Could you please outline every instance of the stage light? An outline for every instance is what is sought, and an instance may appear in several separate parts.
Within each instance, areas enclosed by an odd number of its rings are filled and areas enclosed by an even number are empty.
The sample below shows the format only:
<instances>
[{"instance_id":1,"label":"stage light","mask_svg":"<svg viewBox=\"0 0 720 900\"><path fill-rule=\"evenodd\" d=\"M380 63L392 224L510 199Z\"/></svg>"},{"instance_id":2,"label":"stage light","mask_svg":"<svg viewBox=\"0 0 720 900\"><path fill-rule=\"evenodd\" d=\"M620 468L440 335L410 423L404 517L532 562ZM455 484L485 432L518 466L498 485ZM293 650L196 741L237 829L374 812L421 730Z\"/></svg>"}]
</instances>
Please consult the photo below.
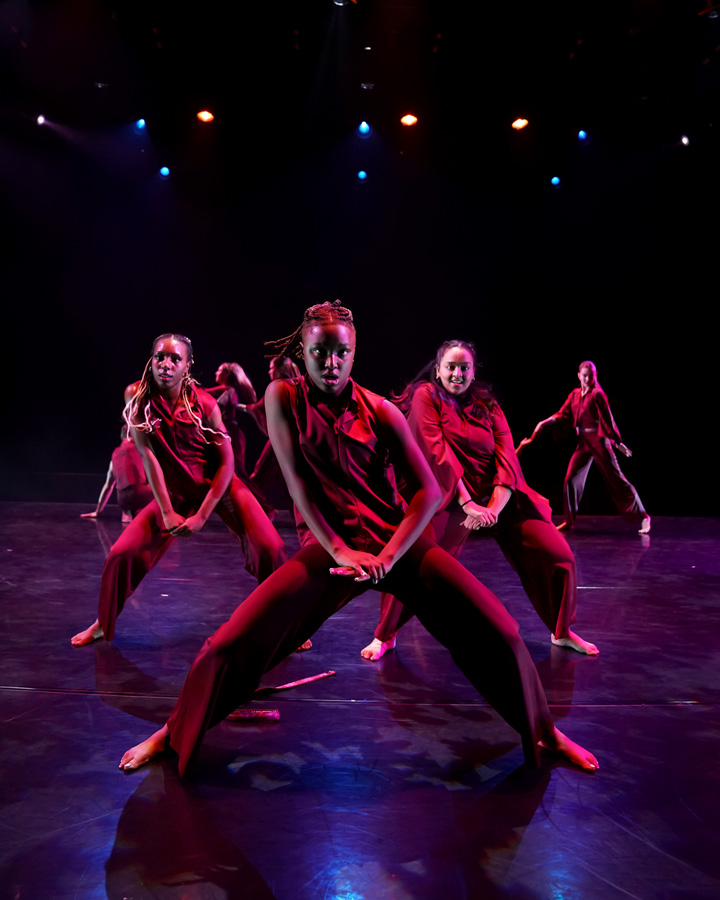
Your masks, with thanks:
<instances>
[{"instance_id":1,"label":"stage light","mask_svg":"<svg viewBox=\"0 0 720 900\"><path fill-rule=\"evenodd\" d=\"M159 173L163 178L167 178L170 174L170 169L166 166L164 166L160 168Z\"/></svg>"},{"instance_id":2,"label":"stage light","mask_svg":"<svg viewBox=\"0 0 720 900\"><path fill-rule=\"evenodd\" d=\"M587 132L584 130L580 130L577 136L580 141L583 141L587 140L588 136Z\"/></svg>"},{"instance_id":3,"label":"stage light","mask_svg":"<svg viewBox=\"0 0 720 900\"><path fill-rule=\"evenodd\" d=\"M215 119L214 114L207 110L204 110L197 113L197 117L201 122L206 123L212 122Z\"/></svg>"},{"instance_id":4,"label":"stage light","mask_svg":"<svg viewBox=\"0 0 720 900\"><path fill-rule=\"evenodd\" d=\"M359 181L363 181L367 179L367 173L365 170L361 170L357 172L357 177Z\"/></svg>"},{"instance_id":5,"label":"stage light","mask_svg":"<svg viewBox=\"0 0 720 900\"><path fill-rule=\"evenodd\" d=\"M557 189L560 185L561 181L559 177L555 176L551 178L551 185Z\"/></svg>"},{"instance_id":6,"label":"stage light","mask_svg":"<svg viewBox=\"0 0 720 900\"><path fill-rule=\"evenodd\" d=\"M362 121L358 128L359 133L364 136L368 135L370 133L371 129L370 125L366 121Z\"/></svg>"},{"instance_id":7,"label":"stage light","mask_svg":"<svg viewBox=\"0 0 720 900\"><path fill-rule=\"evenodd\" d=\"M146 126L146 120L143 118L139 118L135 123L135 128L139 131L144 130Z\"/></svg>"},{"instance_id":8,"label":"stage light","mask_svg":"<svg viewBox=\"0 0 720 900\"><path fill-rule=\"evenodd\" d=\"M45 124L46 120L44 115L38 115L36 120L38 125L42 125Z\"/></svg>"},{"instance_id":9,"label":"stage light","mask_svg":"<svg viewBox=\"0 0 720 900\"><path fill-rule=\"evenodd\" d=\"M685 135L684 135L680 138L681 142L684 146L689 146L690 142L689 138Z\"/></svg>"},{"instance_id":10,"label":"stage light","mask_svg":"<svg viewBox=\"0 0 720 900\"><path fill-rule=\"evenodd\" d=\"M523 118L518 118L513 121L511 126L514 130L518 131L524 129L529 123L527 119Z\"/></svg>"},{"instance_id":11,"label":"stage light","mask_svg":"<svg viewBox=\"0 0 720 900\"><path fill-rule=\"evenodd\" d=\"M417 117L412 114L406 114L400 120L403 126L411 126L416 125L418 121Z\"/></svg>"}]
</instances>

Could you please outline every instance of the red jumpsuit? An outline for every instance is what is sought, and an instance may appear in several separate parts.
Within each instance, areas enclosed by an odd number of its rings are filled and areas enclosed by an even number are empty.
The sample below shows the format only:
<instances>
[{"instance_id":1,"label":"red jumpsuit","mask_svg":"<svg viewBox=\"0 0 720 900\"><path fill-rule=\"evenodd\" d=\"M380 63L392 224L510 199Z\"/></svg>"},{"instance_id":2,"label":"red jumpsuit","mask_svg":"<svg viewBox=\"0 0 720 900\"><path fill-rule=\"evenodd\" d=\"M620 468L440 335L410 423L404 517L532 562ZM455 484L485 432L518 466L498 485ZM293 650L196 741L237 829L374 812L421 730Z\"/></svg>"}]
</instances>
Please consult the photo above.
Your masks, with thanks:
<instances>
[{"instance_id":1,"label":"red jumpsuit","mask_svg":"<svg viewBox=\"0 0 720 900\"><path fill-rule=\"evenodd\" d=\"M546 499L527 485L523 475L506 418L497 404L491 411L475 406L469 398L463 405L448 398L435 386L426 381L415 390L408 422L443 491L443 505L432 521L434 539L456 559L471 532L462 525L467 516L455 499L458 482L462 479L474 502L486 507L495 486L503 486L512 490L512 495L490 532L515 570L538 615L551 632L564 636L575 619L577 587L575 558L566 541L552 524L550 507ZM412 616L392 595L382 594L381 618L374 635L378 640L387 641Z\"/></svg>"},{"instance_id":2,"label":"red jumpsuit","mask_svg":"<svg viewBox=\"0 0 720 900\"><path fill-rule=\"evenodd\" d=\"M623 519L631 524L641 522L647 515L637 491L621 472L613 447L622 442L610 409L606 394L598 385L586 391L584 397L580 388L573 390L555 416L559 422L570 423L575 429L580 440L570 460L564 482L564 511L565 521L569 526L573 525L584 490L586 477L594 460L597 464L615 505Z\"/></svg>"},{"instance_id":3,"label":"red jumpsuit","mask_svg":"<svg viewBox=\"0 0 720 900\"><path fill-rule=\"evenodd\" d=\"M303 546L292 558L260 585L205 644L191 668L168 724L170 745L179 755L180 774L186 771L202 742L205 732L251 695L263 673L288 655L334 613L372 584L328 573L334 559L317 542L298 513L297 522ZM521 736L527 761L537 763L537 740L553 738L553 724L538 674L513 620L498 599L455 560L424 535L398 561L382 584L411 607L422 623L447 648L466 676ZM320 512L332 529L353 549L379 553L401 522L406 507L397 490L390 448L394 440L377 416L384 399L349 381L347 406L339 412L326 404L324 396L303 378L286 383L298 442L298 464Z\"/></svg>"},{"instance_id":4,"label":"red jumpsuit","mask_svg":"<svg viewBox=\"0 0 720 900\"><path fill-rule=\"evenodd\" d=\"M149 436L152 449L161 467L174 510L187 518L199 509L219 466L220 456L214 444L205 442L182 404L173 412L160 396L151 398L151 418L155 420L155 428ZM115 622L129 596L158 561L174 539L165 529L162 514L157 502L154 498L133 520L110 550L103 569L100 590L98 619L106 640L113 639ZM244 551L246 569L261 581L286 560L284 543L249 489L234 475L233 480L215 510L229 529L238 539ZM197 410L205 424L216 402L205 391L197 389Z\"/></svg>"}]
</instances>

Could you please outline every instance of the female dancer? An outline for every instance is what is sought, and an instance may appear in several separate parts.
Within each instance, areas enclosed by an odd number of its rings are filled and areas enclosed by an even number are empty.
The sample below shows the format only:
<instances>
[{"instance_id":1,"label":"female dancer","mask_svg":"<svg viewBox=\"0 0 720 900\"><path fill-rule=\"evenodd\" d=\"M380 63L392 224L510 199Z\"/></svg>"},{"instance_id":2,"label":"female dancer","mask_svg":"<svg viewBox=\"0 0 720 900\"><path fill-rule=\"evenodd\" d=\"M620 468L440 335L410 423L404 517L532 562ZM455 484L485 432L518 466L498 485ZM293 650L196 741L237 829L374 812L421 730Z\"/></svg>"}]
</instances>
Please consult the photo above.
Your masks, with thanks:
<instances>
[{"instance_id":1,"label":"female dancer","mask_svg":"<svg viewBox=\"0 0 720 900\"><path fill-rule=\"evenodd\" d=\"M572 530L583 493L587 476L592 463L596 461L618 511L626 522L639 524L639 534L650 533L651 521L635 489L621 472L614 450L613 445L626 457L633 455L622 441L610 409L607 397L597 380L597 369L592 361L586 360L580 364L578 374L580 386L572 391L558 412L537 424L530 440L534 439L545 427L559 422L570 423L578 434L578 443L569 463L564 482L564 522L557 528Z\"/></svg>"},{"instance_id":2,"label":"female dancer","mask_svg":"<svg viewBox=\"0 0 720 900\"><path fill-rule=\"evenodd\" d=\"M250 478L251 485L259 490L269 503L277 508L292 510L292 502L270 441L268 440L258 458ZM288 357L272 358L269 367L270 381L287 380L300 377L300 371L297 365ZM258 402L246 407L244 411L252 416L259 429L267 436L267 423L265 409L265 400L263 396Z\"/></svg>"},{"instance_id":3,"label":"female dancer","mask_svg":"<svg viewBox=\"0 0 720 900\"><path fill-rule=\"evenodd\" d=\"M132 439L128 434L127 426L123 425L121 432L121 442L112 454L105 481L94 511L81 514L82 518L96 519L103 511L112 493L113 489L117 484L117 503L121 510L121 520L123 524L128 524L138 512L152 500L153 496L144 471L142 460Z\"/></svg>"},{"instance_id":4,"label":"female dancer","mask_svg":"<svg viewBox=\"0 0 720 900\"><path fill-rule=\"evenodd\" d=\"M517 573L536 611L551 632L552 643L597 656L597 647L581 638L569 628L575 619L577 584L575 559L568 545L552 524L549 503L525 482L505 416L488 390L475 383L476 357L473 345L463 341L451 340L440 345L435 361L424 368L398 399L398 404L409 411L409 425L443 491L443 502L432 522L435 541L457 559L472 529L488 528ZM413 615L396 598L384 592L381 602L381 617L372 642L360 652L365 659L377 660L395 646L397 630Z\"/></svg>"},{"instance_id":5,"label":"female dancer","mask_svg":"<svg viewBox=\"0 0 720 900\"><path fill-rule=\"evenodd\" d=\"M277 664L329 617L372 584L381 584L409 604L429 631L448 648L467 677L521 735L527 761L537 765L540 742L586 769L598 768L594 756L562 735L553 725L537 672L511 618L500 602L455 560L422 533L440 502L440 491L400 412L384 399L350 381L355 351L355 331L350 310L328 302L308 309L298 330L273 346L287 356L302 347L308 375L294 381L274 381L265 393L270 437L298 512L302 549L250 595L207 642L193 664L172 715L163 728L124 754L119 766L126 771L137 768L168 747L179 755L179 771L184 774L200 746L205 732L251 694L264 671ZM414 490L408 506L402 501L396 489L395 468Z\"/></svg>"},{"instance_id":6,"label":"female dancer","mask_svg":"<svg viewBox=\"0 0 720 900\"><path fill-rule=\"evenodd\" d=\"M215 377L217 386L206 389L208 393L214 397L220 410L225 431L230 437L235 464L235 472L243 481L247 481L248 477L245 466L246 438L237 421L237 413L241 405L254 404L257 400L257 395L242 367L237 363L225 362L218 367Z\"/></svg>"},{"instance_id":7,"label":"female dancer","mask_svg":"<svg viewBox=\"0 0 720 900\"><path fill-rule=\"evenodd\" d=\"M162 556L175 536L188 537L202 529L214 509L243 546L247 570L261 581L286 560L284 544L251 492L233 474L233 456L217 404L206 392L196 387L190 373L193 346L187 337L169 333L157 338L142 378L126 390L125 418L140 452L154 499L142 510L111 549L104 566L100 590L98 618L88 628L72 637L71 644L80 646L101 638L113 639L116 619L129 596Z\"/></svg>"}]
</instances>

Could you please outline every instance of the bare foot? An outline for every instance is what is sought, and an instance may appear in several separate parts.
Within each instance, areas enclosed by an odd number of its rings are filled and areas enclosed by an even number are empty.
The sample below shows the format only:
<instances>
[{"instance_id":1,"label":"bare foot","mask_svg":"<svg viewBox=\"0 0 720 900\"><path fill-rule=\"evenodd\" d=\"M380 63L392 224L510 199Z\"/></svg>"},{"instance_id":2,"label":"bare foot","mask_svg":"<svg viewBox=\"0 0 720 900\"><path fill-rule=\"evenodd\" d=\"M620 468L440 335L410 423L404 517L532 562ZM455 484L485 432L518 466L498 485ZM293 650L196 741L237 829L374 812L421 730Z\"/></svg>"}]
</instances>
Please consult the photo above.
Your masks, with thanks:
<instances>
[{"instance_id":1,"label":"bare foot","mask_svg":"<svg viewBox=\"0 0 720 900\"><path fill-rule=\"evenodd\" d=\"M553 634L551 634L551 641L553 645L564 647L592 656L597 656L599 653L597 646L583 639L571 630L568 630L567 636L558 638Z\"/></svg>"},{"instance_id":2,"label":"bare foot","mask_svg":"<svg viewBox=\"0 0 720 900\"><path fill-rule=\"evenodd\" d=\"M381 641L376 638L367 646L361 652L361 656L366 659L373 661L377 661L383 657L386 652L395 648L396 644L396 634L389 641Z\"/></svg>"},{"instance_id":3,"label":"bare foot","mask_svg":"<svg viewBox=\"0 0 720 900\"><path fill-rule=\"evenodd\" d=\"M166 725L146 740L127 751L123 756L119 765L120 769L126 771L132 771L146 764L156 756L165 751L168 745L169 731Z\"/></svg>"},{"instance_id":4,"label":"bare foot","mask_svg":"<svg viewBox=\"0 0 720 900\"><path fill-rule=\"evenodd\" d=\"M312 647L312 641L309 639L304 642L298 647L297 647L295 652L302 652L309 651Z\"/></svg>"},{"instance_id":5,"label":"bare foot","mask_svg":"<svg viewBox=\"0 0 720 900\"><path fill-rule=\"evenodd\" d=\"M556 728L554 728L555 746L551 748L541 740L538 744L544 748L563 756L572 763L587 771L593 771L599 769L599 764L595 756L590 752L571 740Z\"/></svg>"},{"instance_id":6,"label":"bare foot","mask_svg":"<svg viewBox=\"0 0 720 900\"><path fill-rule=\"evenodd\" d=\"M639 531L640 534L649 534L651 527L651 517L647 514L643 519L640 526Z\"/></svg>"},{"instance_id":7,"label":"bare foot","mask_svg":"<svg viewBox=\"0 0 720 900\"><path fill-rule=\"evenodd\" d=\"M85 630L80 632L71 638L71 644L74 646L82 646L93 642L96 640L100 639L104 636L104 632L97 619L93 624Z\"/></svg>"},{"instance_id":8,"label":"bare foot","mask_svg":"<svg viewBox=\"0 0 720 900\"><path fill-rule=\"evenodd\" d=\"M558 531L572 531L574 526L567 522L563 522L556 526Z\"/></svg>"}]
</instances>

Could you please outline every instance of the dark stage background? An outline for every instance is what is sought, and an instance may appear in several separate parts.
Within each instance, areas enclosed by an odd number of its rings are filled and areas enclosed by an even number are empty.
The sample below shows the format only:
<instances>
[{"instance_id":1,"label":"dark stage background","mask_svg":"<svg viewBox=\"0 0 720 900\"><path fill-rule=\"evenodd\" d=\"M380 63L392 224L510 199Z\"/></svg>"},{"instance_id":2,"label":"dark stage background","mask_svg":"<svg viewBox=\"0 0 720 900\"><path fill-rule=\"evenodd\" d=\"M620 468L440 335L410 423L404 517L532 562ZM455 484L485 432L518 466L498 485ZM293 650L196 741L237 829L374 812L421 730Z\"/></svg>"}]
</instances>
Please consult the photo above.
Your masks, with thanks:
<instances>
[{"instance_id":1,"label":"dark stage background","mask_svg":"<svg viewBox=\"0 0 720 900\"><path fill-rule=\"evenodd\" d=\"M172 329L192 336L200 383L210 385L219 362L238 360L261 393L267 381L262 341L292 331L307 304L338 297L354 309L358 331L357 380L380 393L401 386L449 336L474 340L518 440L558 408L573 386L579 360L594 359L625 440L636 455L622 465L652 514L715 514L716 494L704 475L713 444L716 308L720 21L702 0L600 4L463 4L409 0L222 3L39 2L0 3L0 168L5 370L10 389L3 392L2 496L18 499L94 500L117 437L123 387L140 376L154 335ZM522 457L528 479L558 505L562 475L573 445L544 437ZM601 486L590 485L584 512L612 512ZM405 129L398 120L407 111L418 115L418 125ZM205 107L217 117L206 126L194 118ZM531 123L519 133L509 125L519 115ZM374 129L365 139L356 130L364 118Z\"/></svg>"}]
</instances>

